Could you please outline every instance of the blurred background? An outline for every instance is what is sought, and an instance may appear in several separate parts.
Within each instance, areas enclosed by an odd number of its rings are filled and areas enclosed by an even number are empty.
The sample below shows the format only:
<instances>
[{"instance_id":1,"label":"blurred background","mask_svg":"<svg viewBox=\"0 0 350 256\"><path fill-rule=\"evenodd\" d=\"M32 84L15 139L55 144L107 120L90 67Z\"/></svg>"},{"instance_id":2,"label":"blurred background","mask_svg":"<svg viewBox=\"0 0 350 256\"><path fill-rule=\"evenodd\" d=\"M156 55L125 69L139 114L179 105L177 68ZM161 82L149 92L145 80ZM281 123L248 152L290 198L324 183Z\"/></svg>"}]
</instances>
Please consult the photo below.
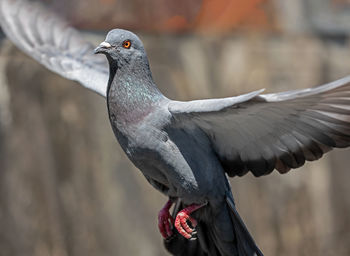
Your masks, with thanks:
<instances>
[{"instance_id":1,"label":"blurred background","mask_svg":"<svg viewBox=\"0 0 350 256\"><path fill-rule=\"evenodd\" d=\"M80 256L141 255L150 256L167 255L157 228L157 213L167 199L154 190L127 159L115 139L109 123L104 99L85 89L50 72L20 52L2 34L0 44L0 256L36 255L41 256ZM41 0L80 30L95 44L101 42L109 29L116 27L130 29L140 35L145 44L155 79L160 88L168 97L182 100L230 96L266 87L269 92L315 86L350 74L350 1L346 0L161 0ZM259 246L266 255L350 255L350 150L335 150L321 160L282 176L276 173L257 179L251 175L231 180L238 209Z\"/></svg>"}]
</instances>

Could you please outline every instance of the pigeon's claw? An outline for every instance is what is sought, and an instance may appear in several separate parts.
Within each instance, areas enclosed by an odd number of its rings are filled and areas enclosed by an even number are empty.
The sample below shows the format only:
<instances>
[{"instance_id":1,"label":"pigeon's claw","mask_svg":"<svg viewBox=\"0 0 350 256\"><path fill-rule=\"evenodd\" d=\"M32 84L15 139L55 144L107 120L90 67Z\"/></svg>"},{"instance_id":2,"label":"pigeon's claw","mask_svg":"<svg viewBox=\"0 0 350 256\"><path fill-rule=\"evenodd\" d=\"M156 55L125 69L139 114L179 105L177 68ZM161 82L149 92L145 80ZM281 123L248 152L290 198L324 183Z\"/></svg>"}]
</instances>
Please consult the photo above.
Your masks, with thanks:
<instances>
[{"instance_id":1,"label":"pigeon's claw","mask_svg":"<svg viewBox=\"0 0 350 256\"><path fill-rule=\"evenodd\" d=\"M170 214L169 212L163 209L159 212L158 217L158 227L160 232L162 236L166 239L172 236L172 230L171 230L174 223L174 220Z\"/></svg>"},{"instance_id":2,"label":"pigeon's claw","mask_svg":"<svg viewBox=\"0 0 350 256\"><path fill-rule=\"evenodd\" d=\"M188 239L191 239L194 232L194 229L197 225L197 221L189 215L188 214L184 209L177 214L175 222L175 226L179 233L183 236ZM192 229L188 224L189 221L191 223Z\"/></svg>"},{"instance_id":3,"label":"pigeon's claw","mask_svg":"<svg viewBox=\"0 0 350 256\"><path fill-rule=\"evenodd\" d=\"M166 204L160 211L158 215L158 227L160 232L164 239L166 239L172 236L172 227L174 224L174 220L169 211L170 208L173 203L170 199Z\"/></svg>"},{"instance_id":4,"label":"pigeon's claw","mask_svg":"<svg viewBox=\"0 0 350 256\"><path fill-rule=\"evenodd\" d=\"M197 225L197 221L189 215L193 212L206 205L206 204L199 205L195 204L192 204L179 212L178 213L175 220L175 226L179 233L186 238L189 239L193 238L193 237L196 233L194 229ZM191 228L188 224L188 221L191 225Z\"/></svg>"}]
</instances>

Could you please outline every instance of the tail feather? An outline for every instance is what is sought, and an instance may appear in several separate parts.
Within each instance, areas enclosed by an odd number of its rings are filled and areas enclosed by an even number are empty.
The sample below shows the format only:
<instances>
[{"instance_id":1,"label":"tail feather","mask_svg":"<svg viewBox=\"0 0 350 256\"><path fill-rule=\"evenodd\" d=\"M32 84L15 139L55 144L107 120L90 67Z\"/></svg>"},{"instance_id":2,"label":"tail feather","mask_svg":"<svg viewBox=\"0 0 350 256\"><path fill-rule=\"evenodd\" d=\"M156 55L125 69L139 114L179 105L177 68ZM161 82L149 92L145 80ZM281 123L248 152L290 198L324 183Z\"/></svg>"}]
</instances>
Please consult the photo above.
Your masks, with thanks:
<instances>
[{"instance_id":1,"label":"tail feather","mask_svg":"<svg viewBox=\"0 0 350 256\"><path fill-rule=\"evenodd\" d=\"M173 255L176 256L222 256L230 255L245 256L263 256L262 252L258 248L239 215L235 207L232 195L226 196L226 204L222 204L221 213L217 218L213 218L209 208L201 213L208 216L198 218L197 235L197 240L189 240L180 235L174 227L174 234L171 238L164 241L165 248ZM179 199L173 211L173 218L183 208L185 207ZM232 224L227 225L221 218L225 216L231 220ZM233 234L228 235L228 232L233 232Z\"/></svg>"},{"instance_id":2,"label":"tail feather","mask_svg":"<svg viewBox=\"0 0 350 256\"><path fill-rule=\"evenodd\" d=\"M254 240L248 231L243 221L239 215L235 206L234 201L232 195L230 195L226 197L226 201L231 211L230 213L234 227L234 230L236 235L237 243L238 255L241 256L263 256L263 254L260 250L256 244Z\"/></svg>"}]
</instances>

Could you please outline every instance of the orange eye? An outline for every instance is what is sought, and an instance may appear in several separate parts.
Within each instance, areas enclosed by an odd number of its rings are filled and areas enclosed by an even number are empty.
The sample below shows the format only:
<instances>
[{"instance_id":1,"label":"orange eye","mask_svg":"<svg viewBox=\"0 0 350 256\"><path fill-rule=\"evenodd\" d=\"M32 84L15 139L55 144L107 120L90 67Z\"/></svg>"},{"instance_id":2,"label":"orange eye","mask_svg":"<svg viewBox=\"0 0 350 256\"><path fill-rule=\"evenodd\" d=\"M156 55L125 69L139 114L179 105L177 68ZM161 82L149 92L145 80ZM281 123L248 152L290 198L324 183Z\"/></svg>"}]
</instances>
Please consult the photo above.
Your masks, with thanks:
<instances>
[{"instance_id":1,"label":"orange eye","mask_svg":"<svg viewBox=\"0 0 350 256\"><path fill-rule=\"evenodd\" d=\"M129 49L131 47L131 43L130 40L125 40L122 45L124 48Z\"/></svg>"}]
</instances>

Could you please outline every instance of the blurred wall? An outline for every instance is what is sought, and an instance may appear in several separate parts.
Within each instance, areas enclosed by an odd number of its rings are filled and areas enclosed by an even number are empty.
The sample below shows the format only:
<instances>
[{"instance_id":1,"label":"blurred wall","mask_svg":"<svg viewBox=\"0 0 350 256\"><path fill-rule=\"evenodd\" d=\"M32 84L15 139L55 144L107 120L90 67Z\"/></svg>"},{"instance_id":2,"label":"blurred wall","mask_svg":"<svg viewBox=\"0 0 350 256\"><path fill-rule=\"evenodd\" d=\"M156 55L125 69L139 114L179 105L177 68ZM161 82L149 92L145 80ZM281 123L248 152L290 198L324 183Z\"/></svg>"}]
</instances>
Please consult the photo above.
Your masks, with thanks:
<instances>
[{"instance_id":1,"label":"blurred wall","mask_svg":"<svg viewBox=\"0 0 350 256\"><path fill-rule=\"evenodd\" d=\"M70 255L166 255L157 228L157 214L166 199L152 188L126 158L115 139L109 124L104 100L74 83L54 75L20 52L9 41L3 39L0 50L0 256L45 255L63 256ZM349 3L341 0L273 1L244 0L226 1L180 1L175 5L165 0L140 1L88 0L51 0L46 2L78 28L91 30L84 35L96 44L102 41L106 30L113 27L131 28L141 35L149 56L154 77L161 90L170 98L185 99L230 96L265 87L269 92L314 86L350 74ZM335 150L318 162L311 163L286 175L274 174L257 179L249 175L231 181L239 210L249 229L266 255L350 255L350 193L349 150Z\"/></svg>"}]
</instances>

